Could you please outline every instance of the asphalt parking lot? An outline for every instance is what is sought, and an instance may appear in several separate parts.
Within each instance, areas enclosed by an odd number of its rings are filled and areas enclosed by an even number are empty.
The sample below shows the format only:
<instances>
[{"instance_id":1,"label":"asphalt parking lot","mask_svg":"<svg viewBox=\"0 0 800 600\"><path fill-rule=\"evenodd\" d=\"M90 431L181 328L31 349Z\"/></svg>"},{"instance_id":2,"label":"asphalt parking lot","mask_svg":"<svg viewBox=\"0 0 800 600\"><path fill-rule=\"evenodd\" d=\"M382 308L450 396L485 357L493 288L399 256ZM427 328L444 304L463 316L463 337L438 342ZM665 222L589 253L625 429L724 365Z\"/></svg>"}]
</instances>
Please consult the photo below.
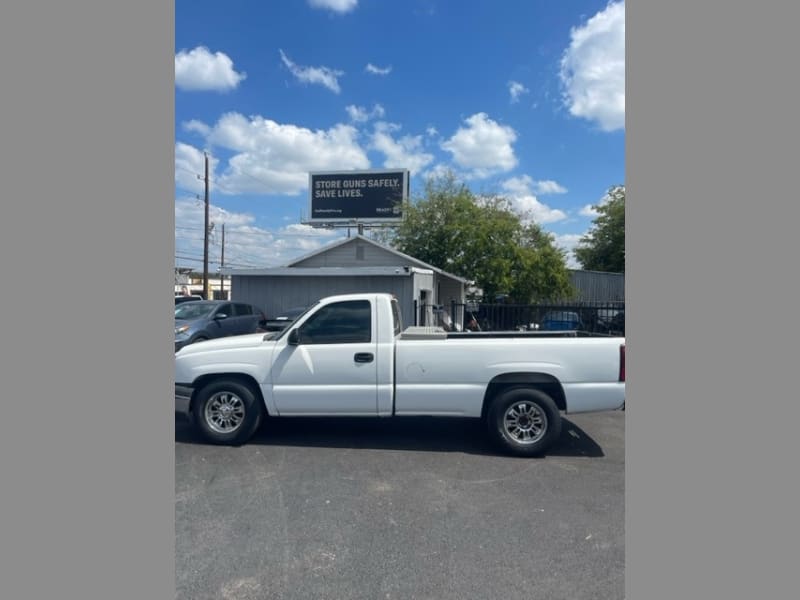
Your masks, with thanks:
<instances>
[{"instance_id":1,"label":"asphalt parking lot","mask_svg":"<svg viewBox=\"0 0 800 600\"><path fill-rule=\"evenodd\" d=\"M409 419L395 420L315 419L267 421L248 444L239 448L205 445L184 420L176 415L175 445L176 598L183 600L222 599L517 599L621 600L624 596L624 411L565 416L561 439L543 458L524 459L500 456L488 442L481 422L457 419Z\"/></svg>"}]
</instances>

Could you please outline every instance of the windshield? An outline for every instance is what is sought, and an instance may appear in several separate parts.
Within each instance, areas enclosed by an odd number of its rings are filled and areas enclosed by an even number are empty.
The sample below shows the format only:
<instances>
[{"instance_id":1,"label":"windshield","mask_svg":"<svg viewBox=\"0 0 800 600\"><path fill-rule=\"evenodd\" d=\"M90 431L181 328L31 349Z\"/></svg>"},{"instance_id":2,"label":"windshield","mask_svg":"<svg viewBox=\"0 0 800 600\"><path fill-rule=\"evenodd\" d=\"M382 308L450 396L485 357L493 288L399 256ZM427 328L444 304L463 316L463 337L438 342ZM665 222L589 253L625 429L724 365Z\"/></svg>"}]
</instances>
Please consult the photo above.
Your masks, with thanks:
<instances>
[{"instance_id":1,"label":"windshield","mask_svg":"<svg viewBox=\"0 0 800 600\"><path fill-rule=\"evenodd\" d=\"M216 305L202 302L189 302L178 305L175 309L175 319L187 320L191 320L206 317L210 315L216 307Z\"/></svg>"}]
</instances>

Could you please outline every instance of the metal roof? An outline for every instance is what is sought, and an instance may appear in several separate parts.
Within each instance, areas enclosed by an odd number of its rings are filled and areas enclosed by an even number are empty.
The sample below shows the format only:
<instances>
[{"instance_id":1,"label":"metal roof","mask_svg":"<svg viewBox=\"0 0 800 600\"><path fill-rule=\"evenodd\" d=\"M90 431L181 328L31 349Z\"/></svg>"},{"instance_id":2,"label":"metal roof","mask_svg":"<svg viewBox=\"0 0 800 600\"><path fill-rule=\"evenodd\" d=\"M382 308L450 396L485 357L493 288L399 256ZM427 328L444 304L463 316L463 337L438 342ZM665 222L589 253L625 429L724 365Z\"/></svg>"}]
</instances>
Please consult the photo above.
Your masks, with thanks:
<instances>
[{"instance_id":1,"label":"metal roof","mask_svg":"<svg viewBox=\"0 0 800 600\"><path fill-rule=\"evenodd\" d=\"M407 264L396 267L314 267L310 268L293 266L299 263L343 245L359 240L370 244L396 256L420 268L432 271L465 284L468 280L435 267L361 235L356 235L352 237L341 239L300 257L281 267L264 268L260 269L237 269L223 268L220 274L232 276L262 276L266 275L285 276L387 276L408 275L415 267L406 271Z\"/></svg>"},{"instance_id":2,"label":"metal roof","mask_svg":"<svg viewBox=\"0 0 800 600\"><path fill-rule=\"evenodd\" d=\"M468 280L453 274L449 273L429 264L398 251L392 248L379 243L362 235L357 235L352 237L341 239L305 255L293 260L285 266L292 267L299 263L343 245L354 242L358 240L366 242L381 249L397 256L420 267L425 268L459 281L466 284Z\"/></svg>"},{"instance_id":3,"label":"metal roof","mask_svg":"<svg viewBox=\"0 0 800 600\"><path fill-rule=\"evenodd\" d=\"M413 272L421 270L402 266L390 267L313 267L309 268L283 267L239 270L235 269L223 269L223 274L234 276L291 276L295 277L312 276L410 276Z\"/></svg>"}]
</instances>

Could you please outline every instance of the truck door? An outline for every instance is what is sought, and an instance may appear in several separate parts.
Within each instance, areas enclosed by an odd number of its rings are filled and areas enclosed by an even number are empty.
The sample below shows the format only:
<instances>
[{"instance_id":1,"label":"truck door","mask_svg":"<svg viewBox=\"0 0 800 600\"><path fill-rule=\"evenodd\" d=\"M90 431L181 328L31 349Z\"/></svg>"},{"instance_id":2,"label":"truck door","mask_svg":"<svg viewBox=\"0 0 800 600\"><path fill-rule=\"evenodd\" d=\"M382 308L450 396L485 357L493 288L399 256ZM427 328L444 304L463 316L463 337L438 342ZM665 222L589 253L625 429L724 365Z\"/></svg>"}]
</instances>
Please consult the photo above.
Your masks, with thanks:
<instances>
[{"instance_id":1,"label":"truck door","mask_svg":"<svg viewBox=\"0 0 800 600\"><path fill-rule=\"evenodd\" d=\"M377 344L375 322L375 308L369 300L353 300L333 303L323 306L299 327L297 345L287 344L279 349L272 366L273 397L280 415L338 414L343 415L377 415Z\"/></svg>"}]
</instances>

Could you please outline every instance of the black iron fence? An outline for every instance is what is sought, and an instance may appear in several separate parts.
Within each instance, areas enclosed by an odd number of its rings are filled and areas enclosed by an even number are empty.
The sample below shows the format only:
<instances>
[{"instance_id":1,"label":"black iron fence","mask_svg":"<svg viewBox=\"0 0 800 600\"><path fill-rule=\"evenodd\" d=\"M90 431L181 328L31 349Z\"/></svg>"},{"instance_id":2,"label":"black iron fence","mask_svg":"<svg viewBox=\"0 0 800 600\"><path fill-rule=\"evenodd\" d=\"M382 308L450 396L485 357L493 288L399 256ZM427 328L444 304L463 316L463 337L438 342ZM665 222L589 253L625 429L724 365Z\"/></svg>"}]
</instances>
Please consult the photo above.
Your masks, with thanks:
<instances>
[{"instance_id":1,"label":"black iron fence","mask_svg":"<svg viewBox=\"0 0 800 600\"><path fill-rule=\"evenodd\" d=\"M425 326L439 326L449 331L496 331L575 330L614 335L625 335L625 302L590 302L568 303L525 304L452 303L445 305L419 304L415 301L414 310L415 320L414 325Z\"/></svg>"}]
</instances>

